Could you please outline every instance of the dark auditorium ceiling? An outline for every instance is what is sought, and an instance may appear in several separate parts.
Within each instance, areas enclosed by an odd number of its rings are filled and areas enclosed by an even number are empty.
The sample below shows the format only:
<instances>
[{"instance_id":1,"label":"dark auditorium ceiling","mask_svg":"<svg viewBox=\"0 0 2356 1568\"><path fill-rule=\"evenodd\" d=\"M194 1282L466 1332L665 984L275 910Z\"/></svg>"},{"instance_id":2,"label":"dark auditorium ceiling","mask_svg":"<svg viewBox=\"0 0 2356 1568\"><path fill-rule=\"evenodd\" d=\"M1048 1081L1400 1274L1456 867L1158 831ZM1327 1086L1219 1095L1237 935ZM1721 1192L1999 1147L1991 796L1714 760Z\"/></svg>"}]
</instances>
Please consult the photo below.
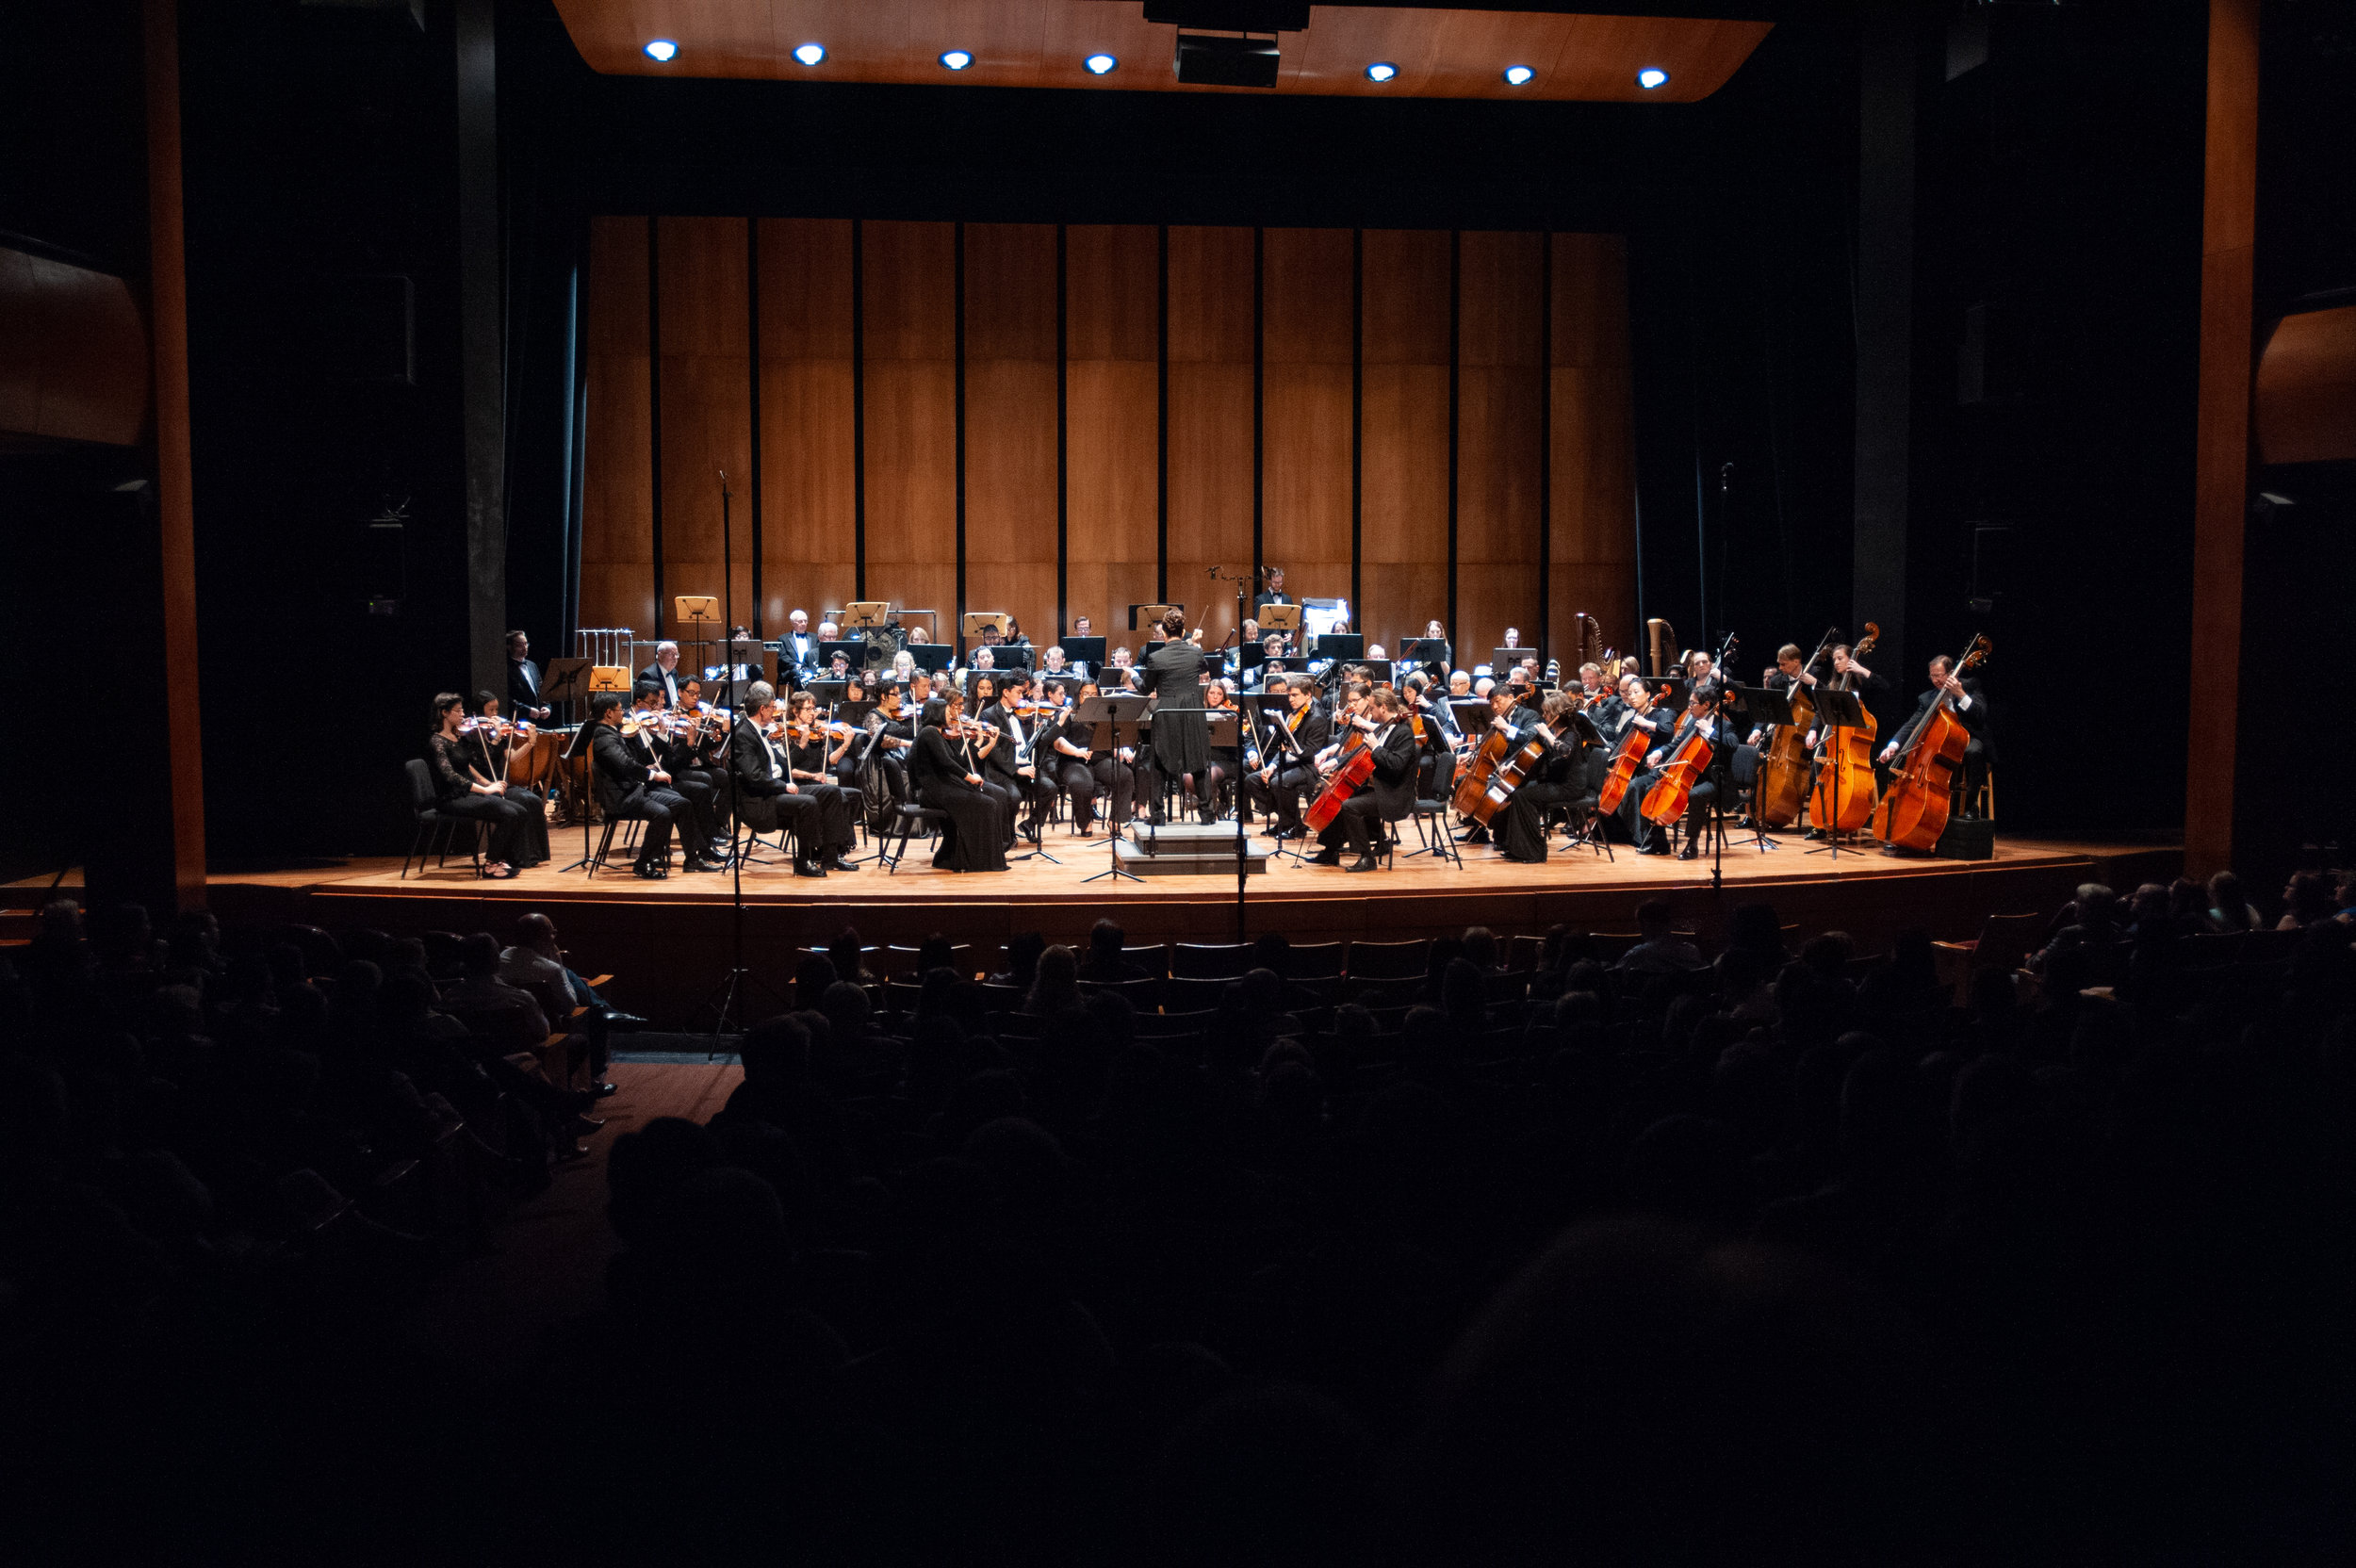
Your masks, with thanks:
<instances>
[{"instance_id":1,"label":"dark auditorium ceiling","mask_svg":"<svg viewBox=\"0 0 2356 1568\"><path fill-rule=\"evenodd\" d=\"M591 68L608 74L1193 92L1255 92L1265 89L1181 84L1175 67L1176 24L1147 21L1147 8L1215 14L1221 5L1268 6L1273 0L553 0L577 47ZM1445 8L1425 5L1313 6L1306 30L1283 32L1276 93L1305 95L1624 102L1694 102L1723 87L1772 29L1773 4L1725 0L1733 17L1618 14L1636 8L1608 4L1576 14L1529 8ZM1097 75L1083 63L1099 53L1117 59L1117 68ZM970 54L971 65L953 73L941 62L951 49ZM814 42L826 52L814 66L796 59L794 51ZM658 39L677 46L667 63L645 52ZM1377 61L1396 67L1394 77L1379 84L1366 72ZM1666 81L1649 90L1638 79L1646 71L1666 73ZM1527 67L1528 80L1510 85L1505 72ZM1661 11L1693 10L1691 5L1662 4Z\"/></svg>"}]
</instances>

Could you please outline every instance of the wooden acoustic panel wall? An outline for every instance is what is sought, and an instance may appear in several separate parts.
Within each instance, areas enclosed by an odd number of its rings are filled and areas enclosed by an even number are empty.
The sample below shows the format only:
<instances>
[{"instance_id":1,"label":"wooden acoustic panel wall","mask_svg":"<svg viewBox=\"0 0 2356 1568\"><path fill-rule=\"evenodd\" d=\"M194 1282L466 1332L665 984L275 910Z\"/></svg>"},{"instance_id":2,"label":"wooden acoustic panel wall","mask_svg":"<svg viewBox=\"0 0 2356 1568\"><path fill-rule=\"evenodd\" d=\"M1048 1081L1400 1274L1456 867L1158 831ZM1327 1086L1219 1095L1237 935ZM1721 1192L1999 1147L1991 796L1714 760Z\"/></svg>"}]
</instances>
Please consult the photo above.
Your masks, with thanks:
<instances>
[{"instance_id":1,"label":"wooden acoustic panel wall","mask_svg":"<svg viewBox=\"0 0 2356 1568\"><path fill-rule=\"evenodd\" d=\"M782 635L795 608L808 612L813 631L824 612L856 597L858 551L854 433L853 226L850 220L761 220L758 234L762 575L760 622L768 636Z\"/></svg>"},{"instance_id":2,"label":"wooden acoustic panel wall","mask_svg":"<svg viewBox=\"0 0 2356 1568\"><path fill-rule=\"evenodd\" d=\"M1159 231L1150 226L1074 226L1066 231L1065 300L1067 502L1065 627L1086 614L1096 632L1119 642L1127 638L1125 606L1153 600L1159 592L1158 513Z\"/></svg>"},{"instance_id":3,"label":"wooden acoustic panel wall","mask_svg":"<svg viewBox=\"0 0 2356 1568\"><path fill-rule=\"evenodd\" d=\"M1625 254L1617 237L1576 235L761 220L610 218L593 225L586 351L592 390L582 543L582 621L652 631L658 581L672 633L671 595L720 592L717 468L734 480L736 615L777 635L792 607L820 613L864 595L941 612L944 637L961 610L1007 609L1041 642L1088 614L1103 635L1134 645L1126 607L1169 596L1221 639L1234 622L1233 592L1205 569L1276 563L1299 597L1356 596L1361 629L1392 646L1437 617L1476 663L1510 626L1569 659L1574 614L1588 610L1623 646L1634 641L1634 547ZM761 495L748 484L757 421Z\"/></svg>"}]
</instances>

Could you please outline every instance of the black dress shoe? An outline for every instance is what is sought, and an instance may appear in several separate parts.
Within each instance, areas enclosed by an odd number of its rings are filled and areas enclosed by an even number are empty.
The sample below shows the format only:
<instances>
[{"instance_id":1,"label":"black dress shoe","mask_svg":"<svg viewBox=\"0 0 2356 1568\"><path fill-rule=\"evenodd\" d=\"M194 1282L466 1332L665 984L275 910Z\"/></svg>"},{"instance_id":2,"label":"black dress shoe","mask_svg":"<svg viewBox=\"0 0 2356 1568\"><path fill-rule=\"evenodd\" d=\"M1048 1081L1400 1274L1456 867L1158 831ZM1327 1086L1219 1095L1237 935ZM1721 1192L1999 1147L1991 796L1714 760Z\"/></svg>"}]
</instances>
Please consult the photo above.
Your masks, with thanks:
<instances>
[{"instance_id":1,"label":"black dress shoe","mask_svg":"<svg viewBox=\"0 0 2356 1568\"><path fill-rule=\"evenodd\" d=\"M603 1013L601 1021L607 1029L631 1031L645 1027L647 1021L645 1018L616 1009L609 1009Z\"/></svg>"},{"instance_id":2,"label":"black dress shoe","mask_svg":"<svg viewBox=\"0 0 2356 1568\"><path fill-rule=\"evenodd\" d=\"M1690 843L1677 853L1676 857L1681 860L1693 860L1698 858L1698 847Z\"/></svg>"},{"instance_id":3,"label":"black dress shoe","mask_svg":"<svg viewBox=\"0 0 2356 1568\"><path fill-rule=\"evenodd\" d=\"M1639 854L1654 856L1667 856L1673 853L1666 843L1655 843L1640 847Z\"/></svg>"},{"instance_id":4,"label":"black dress shoe","mask_svg":"<svg viewBox=\"0 0 2356 1568\"><path fill-rule=\"evenodd\" d=\"M1323 866L1339 866L1342 861L1341 852L1337 849L1326 849L1309 858L1308 864Z\"/></svg>"},{"instance_id":5,"label":"black dress shoe","mask_svg":"<svg viewBox=\"0 0 2356 1568\"><path fill-rule=\"evenodd\" d=\"M608 1081L597 1081L592 1083L585 1092L597 1099L609 1098L617 1092L617 1086Z\"/></svg>"},{"instance_id":6,"label":"black dress shoe","mask_svg":"<svg viewBox=\"0 0 2356 1568\"><path fill-rule=\"evenodd\" d=\"M822 870L832 872L853 873L860 869L858 865L839 853L819 862Z\"/></svg>"},{"instance_id":7,"label":"black dress shoe","mask_svg":"<svg viewBox=\"0 0 2356 1568\"><path fill-rule=\"evenodd\" d=\"M1460 844L1481 845L1490 842L1490 835L1484 827L1476 826L1465 833L1458 836L1457 841Z\"/></svg>"},{"instance_id":8,"label":"black dress shoe","mask_svg":"<svg viewBox=\"0 0 2356 1568\"><path fill-rule=\"evenodd\" d=\"M1350 873L1359 873L1379 870L1382 864L1381 857L1371 851L1364 854L1345 869Z\"/></svg>"},{"instance_id":9,"label":"black dress shoe","mask_svg":"<svg viewBox=\"0 0 2356 1568\"><path fill-rule=\"evenodd\" d=\"M663 879L667 877L667 868L648 862L634 862L632 868L634 874L645 879Z\"/></svg>"},{"instance_id":10,"label":"black dress shoe","mask_svg":"<svg viewBox=\"0 0 2356 1568\"><path fill-rule=\"evenodd\" d=\"M798 877L822 878L826 874L823 867L811 862L798 858L794 861L793 874Z\"/></svg>"},{"instance_id":11,"label":"black dress shoe","mask_svg":"<svg viewBox=\"0 0 2356 1568\"><path fill-rule=\"evenodd\" d=\"M718 874L726 869L724 865L711 860L695 858L690 858L685 863L685 870L690 873L706 874Z\"/></svg>"},{"instance_id":12,"label":"black dress shoe","mask_svg":"<svg viewBox=\"0 0 2356 1568\"><path fill-rule=\"evenodd\" d=\"M1299 840L1306 837L1306 831L1304 827L1296 825L1278 828L1273 835L1276 840L1288 841Z\"/></svg>"},{"instance_id":13,"label":"black dress shoe","mask_svg":"<svg viewBox=\"0 0 2356 1568\"><path fill-rule=\"evenodd\" d=\"M587 1158L592 1152L587 1147L568 1139L557 1148L552 1156L556 1164L569 1164Z\"/></svg>"}]
</instances>

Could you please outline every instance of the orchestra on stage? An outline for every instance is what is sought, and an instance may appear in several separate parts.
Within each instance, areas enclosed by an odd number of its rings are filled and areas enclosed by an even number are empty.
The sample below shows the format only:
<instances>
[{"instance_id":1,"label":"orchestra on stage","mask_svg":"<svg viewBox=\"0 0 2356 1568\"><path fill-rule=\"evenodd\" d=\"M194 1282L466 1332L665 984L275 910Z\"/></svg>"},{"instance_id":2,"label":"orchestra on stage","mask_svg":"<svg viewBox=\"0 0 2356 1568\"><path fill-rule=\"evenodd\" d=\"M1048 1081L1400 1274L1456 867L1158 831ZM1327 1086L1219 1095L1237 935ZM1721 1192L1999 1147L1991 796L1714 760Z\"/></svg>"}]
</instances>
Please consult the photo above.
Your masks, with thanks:
<instances>
[{"instance_id":1,"label":"orchestra on stage","mask_svg":"<svg viewBox=\"0 0 2356 1568\"><path fill-rule=\"evenodd\" d=\"M1752 685L1741 678L1739 643L1679 652L1666 622L1649 622L1653 671L1607 646L1593 617L1579 615L1579 662L1567 674L1510 630L1486 660L1460 665L1447 628L1432 619L1392 657L1333 614L1309 618L1270 566L1242 625L1219 647L1174 605L1133 610L1136 646L1098 635L1085 615L1042 648L1007 614L967 613L963 644L933 642L929 617L866 601L818 620L797 608L775 642L731 635L725 663L682 665L679 643L660 640L643 668L542 669L523 631L510 633L508 691L438 694L425 760L437 810L482 825L481 874L505 877L549 859L549 814L627 825L628 869L644 878L688 874L774 863L810 879L855 871L859 826L877 841L923 829L940 870L986 874L1066 839L1239 820L1304 865L1366 874L1393 863L1410 817L1421 850L1455 860L1484 845L1504 862L1539 864L1559 854L1699 857L1795 832L1824 848L1920 856L1993 815L1986 638L1930 660L1911 709L1899 719L1892 678L1871 667L1879 628L1780 645Z\"/></svg>"}]
</instances>

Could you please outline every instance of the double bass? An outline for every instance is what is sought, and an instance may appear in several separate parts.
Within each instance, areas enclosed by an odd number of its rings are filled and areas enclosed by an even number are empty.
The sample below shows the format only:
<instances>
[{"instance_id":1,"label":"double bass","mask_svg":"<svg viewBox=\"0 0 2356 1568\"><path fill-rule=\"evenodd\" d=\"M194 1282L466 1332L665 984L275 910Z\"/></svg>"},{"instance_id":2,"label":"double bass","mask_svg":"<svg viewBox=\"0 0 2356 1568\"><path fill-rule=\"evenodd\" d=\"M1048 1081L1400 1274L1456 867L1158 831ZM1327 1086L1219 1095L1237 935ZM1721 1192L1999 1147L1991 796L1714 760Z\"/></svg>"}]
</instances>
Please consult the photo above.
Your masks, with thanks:
<instances>
[{"instance_id":1,"label":"double bass","mask_svg":"<svg viewBox=\"0 0 2356 1568\"><path fill-rule=\"evenodd\" d=\"M1789 689L1791 722L1778 727L1759 758L1755 791L1755 812L1762 825L1786 828L1796 821L1806 794L1809 757L1804 739L1814 727L1815 708L1806 682L1794 680ZM1840 633L1838 627L1829 629L1803 668L1803 675L1812 671Z\"/></svg>"},{"instance_id":2,"label":"double bass","mask_svg":"<svg viewBox=\"0 0 2356 1568\"><path fill-rule=\"evenodd\" d=\"M1953 783L1972 737L1949 703L1949 694L1943 691L1913 730L1892 766L1892 783L1881 801L1874 822L1874 832L1885 843L1918 850L1931 850L1944 832L1951 810ZM1950 676L1959 680L1965 672L1986 662L1992 646L1985 635L1975 635L1961 657L1950 665Z\"/></svg>"},{"instance_id":3,"label":"double bass","mask_svg":"<svg viewBox=\"0 0 2356 1568\"><path fill-rule=\"evenodd\" d=\"M1810 825L1823 833L1850 833L1864 825L1874 810L1876 787L1873 760L1877 723L1870 710L1866 710L1864 727L1844 728L1827 735L1809 806ZM1851 651L1852 663L1873 650L1878 637L1878 624L1868 621L1865 635ZM1827 690L1849 691L1855 684L1852 673L1844 672L1828 682Z\"/></svg>"}]
</instances>

